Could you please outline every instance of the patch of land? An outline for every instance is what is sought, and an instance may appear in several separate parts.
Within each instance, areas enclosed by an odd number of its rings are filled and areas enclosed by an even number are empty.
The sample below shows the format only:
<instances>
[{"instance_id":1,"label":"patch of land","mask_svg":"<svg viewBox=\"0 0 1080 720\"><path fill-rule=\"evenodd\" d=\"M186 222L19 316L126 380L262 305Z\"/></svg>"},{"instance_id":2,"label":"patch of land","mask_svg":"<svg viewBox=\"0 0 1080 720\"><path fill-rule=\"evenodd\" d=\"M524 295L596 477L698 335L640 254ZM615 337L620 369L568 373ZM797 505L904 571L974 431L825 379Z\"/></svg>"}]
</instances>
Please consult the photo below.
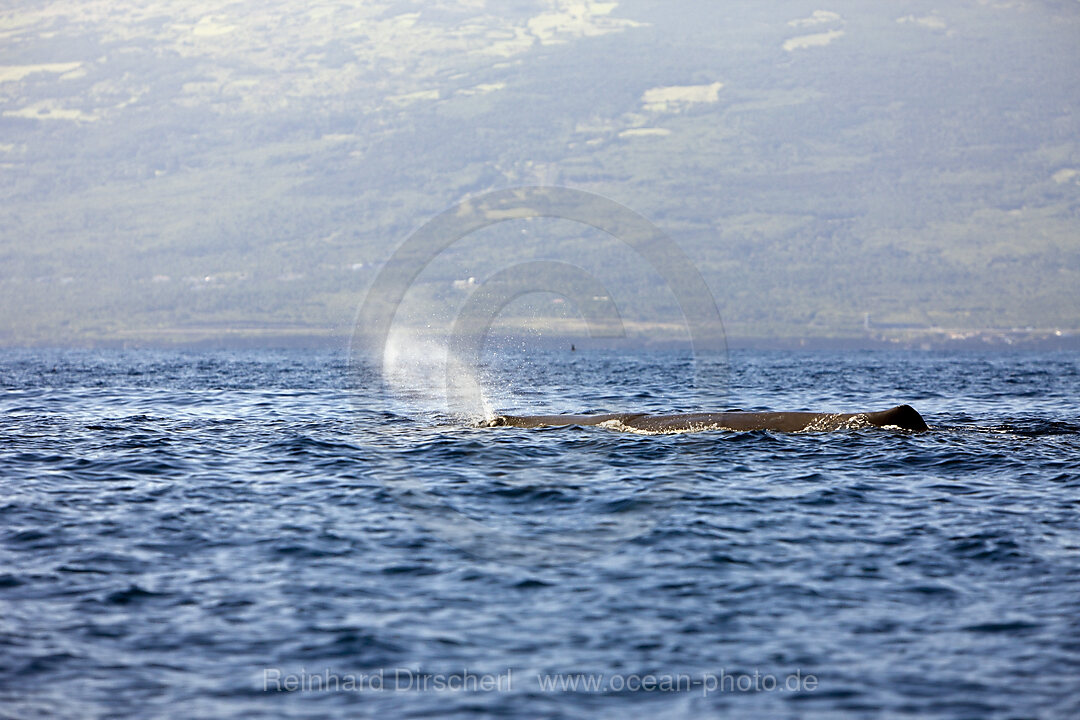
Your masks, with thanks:
<instances>
[{"instance_id":1,"label":"patch of land","mask_svg":"<svg viewBox=\"0 0 1080 720\"><path fill-rule=\"evenodd\" d=\"M732 337L887 342L919 333L962 343L964 334L1028 328L1070 336L1079 326L1080 82L1064 69L1077 63L1080 6L1007 7L990 4L904 11L869 5L802 15L766 4L732 5L692 0L683 14L645 4L543 0L506 3L287 2L44 1L0 10L0 343L17 344L174 337L336 335L349 326L364 292L401 243L423 223L464 198L515 185L552 184L594 191L640 213L666 232L707 279ZM510 215L429 265L414 291L419 315L453 308L500 268L535 259L565 258L603 280L628 322L661 336L678 315L654 276L580 225L528 222Z\"/></svg>"}]
</instances>

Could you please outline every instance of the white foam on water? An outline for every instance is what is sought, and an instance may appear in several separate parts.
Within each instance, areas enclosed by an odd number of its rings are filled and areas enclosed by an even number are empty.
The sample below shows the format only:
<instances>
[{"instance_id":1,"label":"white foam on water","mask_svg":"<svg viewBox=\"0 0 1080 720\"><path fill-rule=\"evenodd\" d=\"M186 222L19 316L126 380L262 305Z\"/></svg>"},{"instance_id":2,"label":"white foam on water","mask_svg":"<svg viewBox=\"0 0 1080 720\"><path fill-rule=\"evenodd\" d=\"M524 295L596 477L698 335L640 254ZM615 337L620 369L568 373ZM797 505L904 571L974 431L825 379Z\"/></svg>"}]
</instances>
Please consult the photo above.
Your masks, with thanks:
<instances>
[{"instance_id":1,"label":"white foam on water","mask_svg":"<svg viewBox=\"0 0 1080 720\"><path fill-rule=\"evenodd\" d=\"M607 429L641 435L661 435L688 434L709 431L736 431L720 423L692 423L687 426L679 427L667 427L655 429L650 429L635 427L617 419L613 419L598 424L598 426Z\"/></svg>"},{"instance_id":2,"label":"white foam on water","mask_svg":"<svg viewBox=\"0 0 1080 720\"><path fill-rule=\"evenodd\" d=\"M865 413L858 413L849 418L844 419L842 414L823 414L810 422L803 430L797 431L801 433L824 432L839 430L854 430L863 429L871 426L868 417Z\"/></svg>"}]
</instances>

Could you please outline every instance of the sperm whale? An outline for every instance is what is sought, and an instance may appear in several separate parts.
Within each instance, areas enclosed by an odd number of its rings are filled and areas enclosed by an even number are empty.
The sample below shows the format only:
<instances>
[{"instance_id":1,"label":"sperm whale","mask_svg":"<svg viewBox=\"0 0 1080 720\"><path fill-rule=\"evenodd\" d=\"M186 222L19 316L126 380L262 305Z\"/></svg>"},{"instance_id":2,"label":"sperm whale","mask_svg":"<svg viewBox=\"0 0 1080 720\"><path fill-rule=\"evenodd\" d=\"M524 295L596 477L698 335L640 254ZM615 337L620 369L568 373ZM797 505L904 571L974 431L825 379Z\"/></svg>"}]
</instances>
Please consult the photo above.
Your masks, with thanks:
<instances>
[{"instance_id":1,"label":"sperm whale","mask_svg":"<svg viewBox=\"0 0 1080 720\"><path fill-rule=\"evenodd\" d=\"M884 411L856 413L782 412L732 412L655 415L640 413L627 413L584 415L545 415L523 416L500 415L483 422L484 427L507 427L532 428L570 426L596 426L600 425L633 431L652 433L679 432L714 429L740 431L769 430L787 432L824 431L871 426L921 432L929 429L923 418L914 408L905 404Z\"/></svg>"}]
</instances>

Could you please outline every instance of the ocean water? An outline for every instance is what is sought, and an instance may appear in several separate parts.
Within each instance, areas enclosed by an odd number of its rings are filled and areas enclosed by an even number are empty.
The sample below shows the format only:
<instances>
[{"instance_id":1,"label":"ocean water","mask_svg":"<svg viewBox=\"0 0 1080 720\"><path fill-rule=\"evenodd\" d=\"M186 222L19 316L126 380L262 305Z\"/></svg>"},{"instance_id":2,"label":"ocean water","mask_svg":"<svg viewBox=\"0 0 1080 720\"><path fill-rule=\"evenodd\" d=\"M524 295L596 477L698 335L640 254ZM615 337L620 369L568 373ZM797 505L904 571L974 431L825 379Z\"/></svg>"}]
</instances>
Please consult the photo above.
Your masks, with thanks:
<instances>
[{"instance_id":1,"label":"ocean water","mask_svg":"<svg viewBox=\"0 0 1080 720\"><path fill-rule=\"evenodd\" d=\"M680 353L506 352L474 376L486 412L670 411L743 409L878 410L906 401L923 413L932 432L914 435L875 428L804 434L708 432L647 436L599 428L477 428L475 415L435 397L408 362L386 388L372 368L351 364L344 352L284 351L206 352L5 350L0 362L0 718L523 717L909 717L931 718L1080 717L1080 362L1075 354L733 352L726 365L698 375Z\"/></svg>"}]
</instances>

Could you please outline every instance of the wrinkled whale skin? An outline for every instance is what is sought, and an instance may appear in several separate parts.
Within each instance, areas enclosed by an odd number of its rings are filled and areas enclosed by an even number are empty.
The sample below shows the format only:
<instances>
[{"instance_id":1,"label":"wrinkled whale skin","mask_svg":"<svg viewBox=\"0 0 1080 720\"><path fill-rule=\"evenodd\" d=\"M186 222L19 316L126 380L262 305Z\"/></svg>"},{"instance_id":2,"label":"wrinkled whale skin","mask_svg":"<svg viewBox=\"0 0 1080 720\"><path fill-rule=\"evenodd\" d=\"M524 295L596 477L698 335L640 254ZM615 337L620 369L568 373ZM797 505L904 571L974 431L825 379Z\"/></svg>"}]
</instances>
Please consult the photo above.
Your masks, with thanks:
<instances>
[{"instance_id":1,"label":"wrinkled whale skin","mask_svg":"<svg viewBox=\"0 0 1080 720\"><path fill-rule=\"evenodd\" d=\"M499 415L483 424L488 427L540 428L576 425L591 426L612 423L627 429L648 432L674 432L705 429L723 429L737 431L769 430L785 432L824 431L867 425L881 427L892 427L915 432L923 432L929 429L921 415L909 405L900 405L884 411L863 413L769 412L735 412L652 415L640 413L625 413L590 415L551 415L521 416Z\"/></svg>"}]
</instances>

